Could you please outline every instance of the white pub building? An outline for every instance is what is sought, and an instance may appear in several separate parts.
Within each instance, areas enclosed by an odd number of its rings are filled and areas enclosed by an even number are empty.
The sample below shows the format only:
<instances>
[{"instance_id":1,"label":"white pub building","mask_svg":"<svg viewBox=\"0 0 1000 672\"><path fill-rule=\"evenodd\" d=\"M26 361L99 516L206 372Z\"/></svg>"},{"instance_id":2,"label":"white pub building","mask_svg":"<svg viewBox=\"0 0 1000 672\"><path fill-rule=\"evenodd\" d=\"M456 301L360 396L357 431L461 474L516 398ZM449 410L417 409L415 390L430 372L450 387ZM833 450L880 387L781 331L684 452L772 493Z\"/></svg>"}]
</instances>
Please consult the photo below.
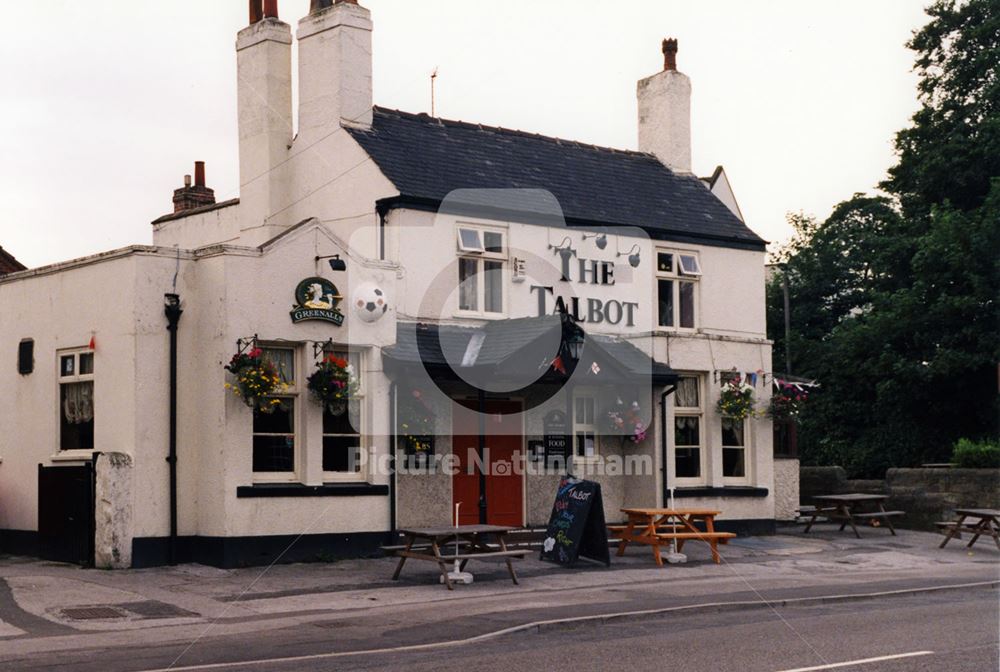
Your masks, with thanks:
<instances>
[{"instance_id":1,"label":"white pub building","mask_svg":"<svg viewBox=\"0 0 1000 672\"><path fill-rule=\"evenodd\" d=\"M153 221L152 245L137 245L0 277L0 387L6 391L0 417L0 550L108 567L136 567L192 561L224 567L372 553L402 526L452 524L456 503L461 521L543 528L565 471L601 483L607 521L622 521L621 507L666 505L718 508L717 529L753 534L772 532L791 484L775 466L769 417L771 346L765 335L765 242L746 226L721 168L708 180L691 174L690 79L676 69L676 41L664 41L664 70L638 82L638 151L626 151L372 106L372 17L353 0L316 0L295 31L279 19L275 0L257 1L237 39L240 198L216 203L201 163L173 197L174 211ZM278 385L252 402L226 365L239 354L270 363ZM351 367L343 403L319 403L309 383L320 362L342 360ZM741 420L717 408L723 382L737 378L752 389L756 413ZM298 121L292 135L292 48L298 52Z\"/></svg>"}]
</instances>

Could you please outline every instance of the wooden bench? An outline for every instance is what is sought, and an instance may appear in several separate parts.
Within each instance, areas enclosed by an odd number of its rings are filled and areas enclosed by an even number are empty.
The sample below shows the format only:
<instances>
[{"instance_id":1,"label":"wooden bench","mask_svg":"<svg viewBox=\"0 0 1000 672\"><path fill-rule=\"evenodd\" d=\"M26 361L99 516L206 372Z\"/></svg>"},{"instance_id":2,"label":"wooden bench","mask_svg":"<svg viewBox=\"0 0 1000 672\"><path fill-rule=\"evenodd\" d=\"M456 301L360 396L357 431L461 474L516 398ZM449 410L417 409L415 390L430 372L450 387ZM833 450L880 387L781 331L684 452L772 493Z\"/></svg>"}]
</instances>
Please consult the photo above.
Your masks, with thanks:
<instances>
[{"instance_id":1,"label":"wooden bench","mask_svg":"<svg viewBox=\"0 0 1000 672\"><path fill-rule=\"evenodd\" d=\"M709 544L711 550L713 561L718 565L721 561L717 547L718 543L727 544L728 540L737 536L735 533L727 532L672 532L656 532L656 538L665 541L672 540L676 541L676 548L678 552L682 551L684 544L687 540L703 541Z\"/></svg>"}]
</instances>

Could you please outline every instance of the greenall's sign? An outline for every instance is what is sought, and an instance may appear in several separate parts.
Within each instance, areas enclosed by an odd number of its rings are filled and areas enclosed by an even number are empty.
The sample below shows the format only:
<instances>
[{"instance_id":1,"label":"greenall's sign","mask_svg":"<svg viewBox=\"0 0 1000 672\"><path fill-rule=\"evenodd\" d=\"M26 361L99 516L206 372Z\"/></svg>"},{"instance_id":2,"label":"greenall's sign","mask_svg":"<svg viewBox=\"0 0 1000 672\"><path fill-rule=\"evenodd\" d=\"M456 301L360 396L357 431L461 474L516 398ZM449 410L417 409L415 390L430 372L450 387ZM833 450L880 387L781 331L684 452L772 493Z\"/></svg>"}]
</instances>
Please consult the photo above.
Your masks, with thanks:
<instances>
[{"instance_id":1,"label":"greenall's sign","mask_svg":"<svg viewBox=\"0 0 1000 672\"><path fill-rule=\"evenodd\" d=\"M330 281L320 277L310 277L299 282L295 290L295 298L296 302L290 314L293 323L309 320L317 320L330 322L338 326L343 325L344 317L337 307L343 297L339 293L336 287Z\"/></svg>"}]
</instances>

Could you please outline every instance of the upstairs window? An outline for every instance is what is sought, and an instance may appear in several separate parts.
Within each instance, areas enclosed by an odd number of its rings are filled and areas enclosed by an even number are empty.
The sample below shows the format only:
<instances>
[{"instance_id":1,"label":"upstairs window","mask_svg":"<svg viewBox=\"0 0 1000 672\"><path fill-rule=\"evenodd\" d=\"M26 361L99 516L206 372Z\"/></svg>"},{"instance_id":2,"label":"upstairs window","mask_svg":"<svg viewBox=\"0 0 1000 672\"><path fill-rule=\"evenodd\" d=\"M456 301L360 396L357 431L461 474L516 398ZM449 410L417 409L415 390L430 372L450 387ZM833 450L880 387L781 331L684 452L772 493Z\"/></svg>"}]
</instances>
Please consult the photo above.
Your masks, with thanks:
<instances>
[{"instance_id":1,"label":"upstairs window","mask_svg":"<svg viewBox=\"0 0 1000 672\"><path fill-rule=\"evenodd\" d=\"M94 394L94 353L85 349L76 351L59 353L60 433L60 450L94 450L94 419L95 415Z\"/></svg>"},{"instance_id":2,"label":"upstairs window","mask_svg":"<svg viewBox=\"0 0 1000 672\"><path fill-rule=\"evenodd\" d=\"M697 256L690 252L657 251L657 270L658 327L667 328L694 329L696 325L696 313L698 280L701 275L701 267Z\"/></svg>"},{"instance_id":3,"label":"upstairs window","mask_svg":"<svg viewBox=\"0 0 1000 672\"><path fill-rule=\"evenodd\" d=\"M505 232L469 227L458 227L457 240L459 258L458 263L458 309L463 312L482 314L500 314L504 313L503 277L506 261Z\"/></svg>"}]
</instances>

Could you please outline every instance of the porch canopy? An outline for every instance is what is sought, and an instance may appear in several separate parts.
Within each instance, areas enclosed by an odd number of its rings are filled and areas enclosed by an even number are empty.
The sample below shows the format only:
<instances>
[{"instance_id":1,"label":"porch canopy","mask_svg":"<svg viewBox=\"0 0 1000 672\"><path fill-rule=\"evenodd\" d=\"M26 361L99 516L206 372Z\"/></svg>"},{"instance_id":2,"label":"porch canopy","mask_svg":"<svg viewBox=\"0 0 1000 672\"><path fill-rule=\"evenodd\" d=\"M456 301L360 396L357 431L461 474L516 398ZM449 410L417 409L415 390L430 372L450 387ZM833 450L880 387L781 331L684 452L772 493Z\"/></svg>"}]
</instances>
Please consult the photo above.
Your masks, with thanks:
<instances>
[{"instance_id":1,"label":"porch canopy","mask_svg":"<svg viewBox=\"0 0 1000 672\"><path fill-rule=\"evenodd\" d=\"M669 366L654 360L632 343L616 337L585 333L581 326L568 317L558 315L498 320L474 327L406 322L397 323L397 344L382 349L384 369L396 381L423 371L434 380L462 382L487 392L508 392L527 389L536 384L636 385L648 380L653 387L675 385L678 376ZM577 348L568 347L568 341L575 341Z\"/></svg>"}]
</instances>

